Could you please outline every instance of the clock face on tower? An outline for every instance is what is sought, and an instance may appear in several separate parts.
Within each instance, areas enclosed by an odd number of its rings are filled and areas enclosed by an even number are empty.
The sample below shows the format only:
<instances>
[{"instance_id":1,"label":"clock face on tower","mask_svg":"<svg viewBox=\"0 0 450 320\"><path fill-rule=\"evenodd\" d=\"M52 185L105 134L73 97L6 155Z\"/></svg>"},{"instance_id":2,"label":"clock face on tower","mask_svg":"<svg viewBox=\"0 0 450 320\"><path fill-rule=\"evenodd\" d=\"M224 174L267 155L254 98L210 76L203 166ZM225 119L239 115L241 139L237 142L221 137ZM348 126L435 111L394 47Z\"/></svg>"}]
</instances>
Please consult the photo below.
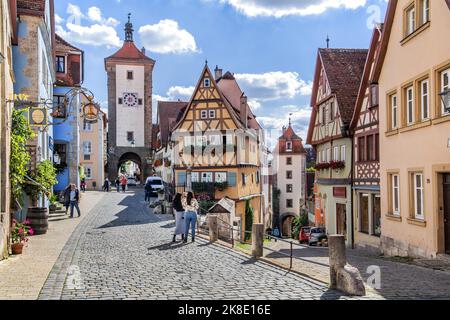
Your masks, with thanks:
<instances>
[{"instance_id":1,"label":"clock face on tower","mask_svg":"<svg viewBox=\"0 0 450 320\"><path fill-rule=\"evenodd\" d=\"M125 105L129 107L136 107L138 104L138 98L137 94L133 93L125 93L123 98L124 102Z\"/></svg>"}]
</instances>

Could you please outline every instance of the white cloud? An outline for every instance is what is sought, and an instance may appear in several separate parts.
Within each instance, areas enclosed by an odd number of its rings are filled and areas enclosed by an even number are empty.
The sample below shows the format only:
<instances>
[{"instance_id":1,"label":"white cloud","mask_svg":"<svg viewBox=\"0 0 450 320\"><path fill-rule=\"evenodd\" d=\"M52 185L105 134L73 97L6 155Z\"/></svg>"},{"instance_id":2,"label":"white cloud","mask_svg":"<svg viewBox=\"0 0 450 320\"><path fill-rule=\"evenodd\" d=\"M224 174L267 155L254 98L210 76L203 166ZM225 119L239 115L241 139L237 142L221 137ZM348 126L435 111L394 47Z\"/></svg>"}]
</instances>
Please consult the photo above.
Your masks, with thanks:
<instances>
[{"instance_id":1,"label":"white cloud","mask_svg":"<svg viewBox=\"0 0 450 320\"><path fill-rule=\"evenodd\" d=\"M312 84L299 78L299 74L295 72L282 72L279 71L275 72L271 72L259 74L235 74L235 77L239 83L246 95L259 102L264 101L268 101L282 99L290 99L300 95L306 96L311 94Z\"/></svg>"},{"instance_id":2,"label":"white cloud","mask_svg":"<svg viewBox=\"0 0 450 320\"><path fill-rule=\"evenodd\" d=\"M166 19L156 24L143 26L139 30L139 35L140 35L142 44L149 50L156 53L165 54L173 53L178 54L195 53L199 52L194 36L184 29L180 28L177 21Z\"/></svg>"},{"instance_id":3,"label":"white cloud","mask_svg":"<svg viewBox=\"0 0 450 320\"><path fill-rule=\"evenodd\" d=\"M179 99L183 101L186 101L190 99L195 89L195 87L189 86L191 87L174 86L168 89L167 95L170 101L171 100L177 100Z\"/></svg>"},{"instance_id":4,"label":"white cloud","mask_svg":"<svg viewBox=\"0 0 450 320\"><path fill-rule=\"evenodd\" d=\"M64 19L60 16L57 14L55 14L55 20L56 24L60 24L64 22Z\"/></svg>"},{"instance_id":5,"label":"white cloud","mask_svg":"<svg viewBox=\"0 0 450 320\"><path fill-rule=\"evenodd\" d=\"M272 16L278 18L290 15L297 15L301 16L321 14L330 9L344 8L345 9L356 9L365 5L368 0L218 0L222 3L230 5L238 11L249 17L266 16Z\"/></svg>"},{"instance_id":6,"label":"white cloud","mask_svg":"<svg viewBox=\"0 0 450 320\"><path fill-rule=\"evenodd\" d=\"M79 6L69 3L67 9L68 18L65 20L59 16L56 17L56 32L67 41L85 45L115 47L120 47L122 43L115 28L120 22L110 16L108 19L104 18L101 10L97 7L89 7L87 14L83 13ZM92 23L87 25L82 25L82 20L87 20ZM65 25L62 23L66 22Z\"/></svg>"}]
</instances>

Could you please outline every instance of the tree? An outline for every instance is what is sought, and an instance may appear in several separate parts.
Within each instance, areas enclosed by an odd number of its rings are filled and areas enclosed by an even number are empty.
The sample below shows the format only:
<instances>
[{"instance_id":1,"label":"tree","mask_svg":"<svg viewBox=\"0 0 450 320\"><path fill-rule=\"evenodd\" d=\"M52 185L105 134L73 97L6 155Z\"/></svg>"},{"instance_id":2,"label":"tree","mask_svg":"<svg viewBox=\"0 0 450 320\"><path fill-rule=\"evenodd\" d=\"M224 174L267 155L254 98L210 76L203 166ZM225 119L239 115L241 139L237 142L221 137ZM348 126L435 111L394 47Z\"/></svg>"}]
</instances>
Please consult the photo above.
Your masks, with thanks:
<instances>
[{"instance_id":1,"label":"tree","mask_svg":"<svg viewBox=\"0 0 450 320\"><path fill-rule=\"evenodd\" d=\"M254 210L252 206L251 205L250 200L247 200L246 202L245 217L245 230L246 232L244 238L245 242L250 241L251 239L251 234L253 226L254 216Z\"/></svg>"}]
</instances>

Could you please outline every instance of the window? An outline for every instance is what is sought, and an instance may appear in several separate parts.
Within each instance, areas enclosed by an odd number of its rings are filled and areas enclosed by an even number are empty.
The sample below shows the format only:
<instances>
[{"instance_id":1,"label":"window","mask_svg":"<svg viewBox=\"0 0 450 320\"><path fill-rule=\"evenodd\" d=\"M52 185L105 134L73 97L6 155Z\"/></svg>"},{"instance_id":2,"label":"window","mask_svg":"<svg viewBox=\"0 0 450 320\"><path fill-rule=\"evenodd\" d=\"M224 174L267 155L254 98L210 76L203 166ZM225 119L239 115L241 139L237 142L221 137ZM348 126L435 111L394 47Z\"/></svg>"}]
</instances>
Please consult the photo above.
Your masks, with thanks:
<instances>
[{"instance_id":1,"label":"window","mask_svg":"<svg viewBox=\"0 0 450 320\"><path fill-rule=\"evenodd\" d=\"M91 132L92 130L92 123L86 122L84 122L83 129L86 132Z\"/></svg>"},{"instance_id":2,"label":"window","mask_svg":"<svg viewBox=\"0 0 450 320\"><path fill-rule=\"evenodd\" d=\"M200 176L199 172L192 172L191 175L191 182L196 183L200 182Z\"/></svg>"},{"instance_id":3,"label":"window","mask_svg":"<svg viewBox=\"0 0 450 320\"><path fill-rule=\"evenodd\" d=\"M292 165L293 161L292 163L292 157L287 157L286 160L286 165Z\"/></svg>"},{"instance_id":4,"label":"window","mask_svg":"<svg viewBox=\"0 0 450 320\"><path fill-rule=\"evenodd\" d=\"M286 192L289 193L293 193L293 185L291 184L287 184L286 187Z\"/></svg>"},{"instance_id":5,"label":"window","mask_svg":"<svg viewBox=\"0 0 450 320\"><path fill-rule=\"evenodd\" d=\"M326 106L323 106L322 109L322 124L325 125L326 123L326 118L327 110Z\"/></svg>"},{"instance_id":6,"label":"window","mask_svg":"<svg viewBox=\"0 0 450 320\"><path fill-rule=\"evenodd\" d=\"M414 184L413 189L414 195L414 206L415 218L418 219L423 219L424 215L424 195L423 178L423 174L421 173L415 173L413 174Z\"/></svg>"},{"instance_id":7,"label":"window","mask_svg":"<svg viewBox=\"0 0 450 320\"><path fill-rule=\"evenodd\" d=\"M331 157L331 148L328 148L327 151L327 161L331 161L332 160Z\"/></svg>"},{"instance_id":8,"label":"window","mask_svg":"<svg viewBox=\"0 0 450 320\"><path fill-rule=\"evenodd\" d=\"M392 95L390 100L391 104L391 129L397 129L398 127L398 104L397 95Z\"/></svg>"},{"instance_id":9,"label":"window","mask_svg":"<svg viewBox=\"0 0 450 320\"><path fill-rule=\"evenodd\" d=\"M412 125L415 121L414 94L414 90L412 86L406 89L406 107L407 121L407 125Z\"/></svg>"},{"instance_id":10,"label":"window","mask_svg":"<svg viewBox=\"0 0 450 320\"><path fill-rule=\"evenodd\" d=\"M202 172L201 175L201 182L206 183L212 183L213 181L213 173L211 172Z\"/></svg>"},{"instance_id":11,"label":"window","mask_svg":"<svg viewBox=\"0 0 450 320\"><path fill-rule=\"evenodd\" d=\"M376 134L375 137L375 160L379 161L380 159L380 151L379 138L379 134Z\"/></svg>"},{"instance_id":12,"label":"window","mask_svg":"<svg viewBox=\"0 0 450 320\"><path fill-rule=\"evenodd\" d=\"M344 145L342 146L341 147L341 155L340 160L345 162L346 160L346 146Z\"/></svg>"},{"instance_id":13,"label":"window","mask_svg":"<svg viewBox=\"0 0 450 320\"><path fill-rule=\"evenodd\" d=\"M54 147L54 163L59 164L67 164L67 153L68 145L66 144L55 144Z\"/></svg>"},{"instance_id":14,"label":"window","mask_svg":"<svg viewBox=\"0 0 450 320\"><path fill-rule=\"evenodd\" d=\"M140 98L138 100L138 105L143 105L143 100L144 99Z\"/></svg>"},{"instance_id":15,"label":"window","mask_svg":"<svg viewBox=\"0 0 450 320\"><path fill-rule=\"evenodd\" d=\"M286 174L286 179L290 180L293 179L293 172L291 171L287 171Z\"/></svg>"},{"instance_id":16,"label":"window","mask_svg":"<svg viewBox=\"0 0 450 320\"><path fill-rule=\"evenodd\" d=\"M430 21L430 13L429 0L421 0L421 21L422 25L425 24Z\"/></svg>"},{"instance_id":17,"label":"window","mask_svg":"<svg viewBox=\"0 0 450 320\"><path fill-rule=\"evenodd\" d=\"M391 191L391 206L392 214L395 215L399 216L400 214L400 176L397 174L392 174L390 177L392 190Z\"/></svg>"},{"instance_id":18,"label":"window","mask_svg":"<svg viewBox=\"0 0 450 320\"><path fill-rule=\"evenodd\" d=\"M360 204L360 232L368 234L369 232L369 194L360 194L359 200Z\"/></svg>"},{"instance_id":19,"label":"window","mask_svg":"<svg viewBox=\"0 0 450 320\"><path fill-rule=\"evenodd\" d=\"M53 97L53 101L55 110L52 114L53 117L55 118L59 118L63 119L67 117L66 110L65 101L65 97L63 96L56 95Z\"/></svg>"},{"instance_id":20,"label":"window","mask_svg":"<svg viewBox=\"0 0 450 320\"><path fill-rule=\"evenodd\" d=\"M323 150L322 153L322 162L325 163L327 162L326 151L327 150Z\"/></svg>"},{"instance_id":21,"label":"window","mask_svg":"<svg viewBox=\"0 0 450 320\"><path fill-rule=\"evenodd\" d=\"M225 172L216 172L215 175L215 182L218 183L222 183L227 182L227 173Z\"/></svg>"},{"instance_id":22,"label":"window","mask_svg":"<svg viewBox=\"0 0 450 320\"><path fill-rule=\"evenodd\" d=\"M205 78L204 81L204 87L209 88L211 86L211 82L209 78Z\"/></svg>"},{"instance_id":23,"label":"window","mask_svg":"<svg viewBox=\"0 0 450 320\"><path fill-rule=\"evenodd\" d=\"M365 137L359 137L358 140L358 160L359 162L363 162L366 161L365 154L366 149L365 146Z\"/></svg>"},{"instance_id":24,"label":"window","mask_svg":"<svg viewBox=\"0 0 450 320\"><path fill-rule=\"evenodd\" d=\"M92 152L92 143L89 141L84 141L83 146L83 153L86 155L90 155Z\"/></svg>"},{"instance_id":25,"label":"window","mask_svg":"<svg viewBox=\"0 0 450 320\"><path fill-rule=\"evenodd\" d=\"M127 141L129 142L133 142L135 140L134 137L134 132L127 132Z\"/></svg>"},{"instance_id":26,"label":"window","mask_svg":"<svg viewBox=\"0 0 450 320\"><path fill-rule=\"evenodd\" d=\"M127 71L127 79L129 80L133 80L134 78L134 76L133 71Z\"/></svg>"},{"instance_id":27,"label":"window","mask_svg":"<svg viewBox=\"0 0 450 320\"><path fill-rule=\"evenodd\" d=\"M367 161L374 161L375 159L374 141L375 137L374 135L370 135L368 136L367 137L367 151L366 153L367 157Z\"/></svg>"},{"instance_id":28,"label":"window","mask_svg":"<svg viewBox=\"0 0 450 320\"><path fill-rule=\"evenodd\" d=\"M416 12L414 4L413 6L406 10L406 36L410 35L411 34L415 31L416 27L416 16L415 18Z\"/></svg>"},{"instance_id":29,"label":"window","mask_svg":"<svg viewBox=\"0 0 450 320\"><path fill-rule=\"evenodd\" d=\"M215 119L216 117L216 110L209 110L209 118L211 119Z\"/></svg>"},{"instance_id":30,"label":"window","mask_svg":"<svg viewBox=\"0 0 450 320\"><path fill-rule=\"evenodd\" d=\"M372 195L372 234L376 236L381 236L381 199L380 195Z\"/></svg>"},{"instance_id":31,"label":"window","mask_svg":"<svg viewBox=\"0 0 450 320\"><path fill-rule=\"evenodd\" d=\"M286 202L286 207L289 208L293 208L293 200L291 199L287 199Z\"/></svg>"},{"instance_id":32,"label":"window","mask_svg":"<svg viewBox=\"0 0 450 320\"><path fill-rule=\"evenodd\" d=\"M256 173L256 184L259 184L260 182L260 173L258 170Z\"/></svg>"},{"instance_id":33,"label":"window","mask_svg":"<svg viewBox=\"0 0 450 320\"><path fill-rule=\"evenodd\" d=\"M242 180L242 184L244 187L247 183L247 177L243 172L241 175Z\"/></svg>"},{"instance_id":34,"label":"window","mask_svg":"<svg viewBox=\"0 0 450 320\"><path fill-rule=\"evenodd\" d=\"M371 107L375 107L378 106L379 102L378 101L378 85L371 85L370 90L370 102Z\"/></svg>"},{"instance_id":35,"label":"window","mask_svg":"<svg viewBox=\"0 0 450 320\"><path fill-rule=\"evenodd\" d=\"M441 73L440 82L441 80L441 88L440 92L444 92L449 89L450 89L450 69L447 69ZM442 108L441 109L442 115L449 115L450 113L450 111L445 112L445 106L443 102L441 100L441 104Z\"/></svg>"},{"instance_id":36,"label":"window","mask_svg":"<svg viewBox=\"0 0 450 320\"><path fill-rule=\"evenodd\" d=\"M118 104L121 105L123 104L123 98L118 98Z\"/></svg>"},{"instance_id":37,"label":"window","mask_svg":"<svg viewBox=\"0 0 450 320\"><path fill-rule=\"evenodd\" d=\"M93 176L92 168L88 166L85 166L84 168L84 172L86 180L90 180L94 177Z\"/></svg>"},{"instance_id":38,"label":"window","mask_svg":"<svg viewBox=\"0 0 450 320\"><path fill-rule=\"evenodd\" d=\"M206 119L208 118L208 114L207 110L201 110L201 119Z\"/></svg>"},{"instance_id":39,"label":"window","mask_svg":"<svg viewBox=\"0 0 450 320\"><path fill-rule=\"evenodd\" d=\"M333 152L333 160L335 161L339 161L339 147L334 147Z\"/></svg>"},{"instance_id":40,"label":"window","mask_svg":"<svg viewBox=\"0 0 450 320\"><path fill-rule=\"evenodd\" d=\"M335 111L334 104L332 101L330 104L330 121L334 121Z\"/></svg>"},{"instance_id":41,"label":"window","mask_svg":"<svg viewBox=\"0 0 450 320\"><path fill-rule=\"evenodd\" d=\"M287 143L286 141L286 151L292 151L292 142L288 141Z\"/></svg>"},{"instance_id":42,"label":"window","mask_svg":"<svg viewBox=\"0 0 450 320\"><path fill-rule=\"evenodd\" d=\"M423 80L425 81L420 82L420 93L421 97L420 102L421 108L421 116L422 120L426 120L429 119L429 81L427 80Z\"/></svg>"},{"instance_id":43,"label":"window","mask_svg":"<svg viewBox=\"0 0 450 320\"><path fill-rule=\"evenodd\" d=\"M66 60L65 56L57 56L56 59L56 72L61 73L65 73L65 68L66 70L65 64L65 60Z\"/></svg>"}]
</instances>

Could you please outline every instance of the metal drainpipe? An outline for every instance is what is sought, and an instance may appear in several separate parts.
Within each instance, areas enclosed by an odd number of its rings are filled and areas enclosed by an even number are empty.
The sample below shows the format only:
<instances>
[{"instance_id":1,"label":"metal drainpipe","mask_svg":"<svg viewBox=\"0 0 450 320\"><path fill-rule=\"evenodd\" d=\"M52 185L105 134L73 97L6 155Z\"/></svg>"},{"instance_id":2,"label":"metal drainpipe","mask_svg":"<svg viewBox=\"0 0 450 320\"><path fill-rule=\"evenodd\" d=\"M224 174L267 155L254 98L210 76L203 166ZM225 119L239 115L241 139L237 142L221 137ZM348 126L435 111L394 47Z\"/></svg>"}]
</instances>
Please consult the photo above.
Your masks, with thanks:
<instances>
[{"instance_id":1,"label":"metal drainpipe","mask_svg":"<svg viewBox=\"0 0 450 320\"><path fill-rule=\"evenodd\" d=\"M354 180L354 150L355 146L354 142L353 135L349 135L351 136L351 147L352 145L351 157L350 161L351 165L351 248L355 250L354 241L354 206L353 208L354 196L353 188Z\"/></svg>"}]
</instances>

